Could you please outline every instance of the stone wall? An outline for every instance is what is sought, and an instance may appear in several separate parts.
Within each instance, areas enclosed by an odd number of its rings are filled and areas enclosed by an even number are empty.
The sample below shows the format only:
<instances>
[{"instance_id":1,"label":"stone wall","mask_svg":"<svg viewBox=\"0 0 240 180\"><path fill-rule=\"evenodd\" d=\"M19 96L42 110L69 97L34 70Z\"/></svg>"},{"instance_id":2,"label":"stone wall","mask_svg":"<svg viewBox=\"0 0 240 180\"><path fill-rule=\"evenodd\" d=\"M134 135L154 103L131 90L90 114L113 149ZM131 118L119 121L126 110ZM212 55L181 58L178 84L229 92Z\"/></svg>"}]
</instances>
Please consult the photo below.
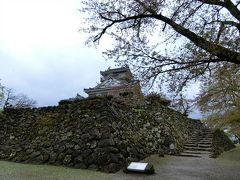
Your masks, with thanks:
<instances>
[{"instance_id":1,"label":"stone wall","mask_svg":"<svg viewBox=\"0 0 240 180\"><path fill-rule=\"evenodd\" d=\"M222 131L218 129L214 131L213 136L212 149L213 153L212 151L212 156L213 158L217 158L222 152L230 150L236 147L235 146L233 143L226 134Z\"/></svg>"},{"instance_id":2,"label":"stone wall","mask_svg":"<svg viewBox=\"0 0 240 180\"><path fill-rule=\"evenodd\" d=\"M106 172L116 172L128 162L141 160L151 154L160 152L177 154L181 150L184 143L192 132L196 127L197 121L191 121L180 113L163 106L154 107L143 106L139 107L126 105L124 101L108 98L98 98L79 99L73 102L67 101L62 101L59 106L53 107L26 109L7 109L0 116L0 159L17 162L60 165L78 168L86 168L98 170ZM170 150L170 145L175 148Z\"/></svg>"}]
</instances>

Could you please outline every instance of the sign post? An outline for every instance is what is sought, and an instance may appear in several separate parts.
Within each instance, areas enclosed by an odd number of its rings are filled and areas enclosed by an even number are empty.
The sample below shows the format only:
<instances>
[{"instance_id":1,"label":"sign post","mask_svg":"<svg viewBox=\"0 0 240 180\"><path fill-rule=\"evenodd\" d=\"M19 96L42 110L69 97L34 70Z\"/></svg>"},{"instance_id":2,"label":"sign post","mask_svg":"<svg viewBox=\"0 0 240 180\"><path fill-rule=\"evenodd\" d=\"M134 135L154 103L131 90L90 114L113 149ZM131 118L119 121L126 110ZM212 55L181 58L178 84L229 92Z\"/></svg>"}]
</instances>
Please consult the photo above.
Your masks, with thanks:
<instances>
[{"instance_id":1,"label":"sign post","mask_svg":"<svg viewBox=\"0 0 240 180\"><path fill-rule=\"evenodd\" d=\"M149 164L150 163L135 162L131 162L124 170L125 173L131 172L140 173L150 174L154 174L155 171L153 165Z\"/></svg>"}]
</instances>

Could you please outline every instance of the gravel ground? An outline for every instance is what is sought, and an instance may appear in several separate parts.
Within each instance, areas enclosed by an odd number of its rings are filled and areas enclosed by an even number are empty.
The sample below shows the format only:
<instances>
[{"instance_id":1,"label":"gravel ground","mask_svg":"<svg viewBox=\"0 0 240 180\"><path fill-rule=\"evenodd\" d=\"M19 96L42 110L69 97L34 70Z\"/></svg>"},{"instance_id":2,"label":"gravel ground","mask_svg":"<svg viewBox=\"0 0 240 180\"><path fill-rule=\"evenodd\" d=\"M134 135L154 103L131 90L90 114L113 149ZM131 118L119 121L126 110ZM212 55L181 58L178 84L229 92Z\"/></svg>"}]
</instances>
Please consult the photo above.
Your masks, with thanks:
<instances>
[{"instance_id":1,"label":"gravel ground","mask_svg":"<svg viewBox=\"0 0 240 180\"><path fill-rule=\"evenodd\" d=\"M74 169L62 167L43 165L36 165L22 164L3 161L0 161L0 179L3 180L71 180L102 180L100 179L106 180L110 179L123 180L132 180L137 179L141 180L145 179L156 180L200 180L198 179L207 180L215 180L213 179L222 180L240 180L240 146L228 152L223 153L219 158L215 159L205 157L205 158L180 157L176 156L165 156L164 158L160 158L156 155L153 155L143 161L153 163L156 173L153 175L136 174L132 173L126 174L121 171L115 174L107 174L95 171Z\"/></svg>"}]
</instances>

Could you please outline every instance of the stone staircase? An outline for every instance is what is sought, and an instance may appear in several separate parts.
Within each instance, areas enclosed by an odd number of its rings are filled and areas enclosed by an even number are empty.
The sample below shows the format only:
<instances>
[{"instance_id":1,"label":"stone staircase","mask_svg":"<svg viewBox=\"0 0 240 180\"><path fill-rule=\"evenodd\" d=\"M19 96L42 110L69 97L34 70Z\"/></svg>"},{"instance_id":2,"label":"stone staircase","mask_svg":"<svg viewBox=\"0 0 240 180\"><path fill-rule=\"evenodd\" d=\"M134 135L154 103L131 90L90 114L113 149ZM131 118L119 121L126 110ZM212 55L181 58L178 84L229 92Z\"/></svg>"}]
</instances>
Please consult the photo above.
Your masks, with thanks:
<instances>
[{"instance_id":1,"label":"stone staircase","mask_svg":"<svg viewBox=\"0 0 240 180\"><path fill-rule=\"evenodd\" d=\"M199 158L203 157L207 157L211 156L211 149L213 132L211 129L205 128L203 128L198 131L198 132L194 134L184 146L183 152L180 153L180 156L193 157L199 157Z\"/></svg>"}]
</instances>

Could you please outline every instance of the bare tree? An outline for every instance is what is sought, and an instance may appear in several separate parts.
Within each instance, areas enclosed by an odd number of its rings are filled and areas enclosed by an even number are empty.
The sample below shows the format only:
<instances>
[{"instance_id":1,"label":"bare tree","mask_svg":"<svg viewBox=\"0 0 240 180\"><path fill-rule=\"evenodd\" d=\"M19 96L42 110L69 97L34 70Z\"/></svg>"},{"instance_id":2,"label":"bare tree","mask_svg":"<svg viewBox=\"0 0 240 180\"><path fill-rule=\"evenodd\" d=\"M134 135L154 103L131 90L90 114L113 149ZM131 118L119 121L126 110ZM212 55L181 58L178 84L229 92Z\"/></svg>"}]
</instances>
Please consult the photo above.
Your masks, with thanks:
<instances>
[{"instance_id":1,"label":"bare tree","mask_svg":"<svg viewBox=\"0 0 240 180\"><path fill-rule=\"evenodd\" d=\"M3 109L8 108L28 108L35 107L36 105L36 101L31 99L26 96L28 95L22 94L16 94L13 90L13 89L8 88L4 88L4 97L2 101L2 105Z\"/></svg>"},{"instance_id":2,"label":"bare tree","mask_svg":"<svg viewBox=\"0 0 240 180\"><path fill-rule=\"evenodd\" d=\"M81 11L88 14L87 22L89 26L83 30L91 34L88 42L93 42L97 43L102 39L104 35L110 35L115 41L113 48L108 50L104 53L107 57L116 60L120 65L127 64L134 69L137 76L151 84L158 79L160 84L167 81L169 88L178 92L190 82L197 80L208 79L213 72L217 71L220 66L231 64L236 64L239 70L240 58L240 35L240 19L239 0L147 0L124 0L120 1L112 0L92 0L83 2L84 7ZM166 46L165 51L162 45Z\"/></svg>"},{"instance_id":3,"label":"bare tree","mask_svg":"<svg viewBox=\"0 0 240 180\"><path fill-rule=\"evenodd\" d=\"M194 100L189 99L181 93L180 93L178 97L175 97L174 101L173 99L172 102L171 107L172 107L183 114L184 116L188 116L190 112L191 113L192 112L194 105Z\"/></svg>"}]
</instances>

